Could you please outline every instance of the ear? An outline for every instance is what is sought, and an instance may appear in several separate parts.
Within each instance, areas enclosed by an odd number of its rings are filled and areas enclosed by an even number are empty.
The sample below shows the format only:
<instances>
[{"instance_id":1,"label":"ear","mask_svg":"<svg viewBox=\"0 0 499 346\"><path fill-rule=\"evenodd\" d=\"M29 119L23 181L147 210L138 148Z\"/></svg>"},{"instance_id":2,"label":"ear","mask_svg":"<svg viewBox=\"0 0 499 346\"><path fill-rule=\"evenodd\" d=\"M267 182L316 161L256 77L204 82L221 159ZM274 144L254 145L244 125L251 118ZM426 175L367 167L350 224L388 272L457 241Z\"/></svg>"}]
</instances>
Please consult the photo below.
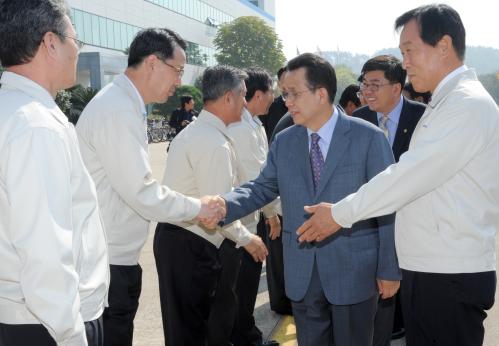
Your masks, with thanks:
<instances>
[{"instance_id":1,"label":"ear","mask_svg":"<svg viewBox=\"0 0 499 346\"><path fill-rule=\"evenodd\" d=\"M318 89L317 90L319 94L320 98L321 105L322 104L329 103L329 96L327 91L326 88L322 87Z\"/></svg>"},{"instance_id":2,"label":"ear","mask_svg":"<svg viewBox=\"0 0 499 346\"><path fill-rule=\"evenodd\" d=\"M448 35L444 35L437 44L438 47L443 57L447 57L453 50L452 38Z\"/></svg>"},{"instance_id":3,"label":"ear","mask_svg":"<svg viewBox=\"0 0 499 346\"><path fill-rule=\"evenodd\" d=\"M58 49L57 49L61 43L60 38L55 34L51 32L47 32L43 37L42 42L41 40L40 48L43 46L47 54L50 58L56 59L58 55Z\"/></svg>"},{"instance_id":4,"label":"ear","mask_svg":"<svg viewBox=\"0 0 499 346\"><path fill-rule=\"evenodd\" d=\"M158 60L159 60L154 54L150 54L150 55L145 58L144 57L143 63L145 67L149 70L154 70L159 62Z\"/></svg>"},{"instance_id":5,"label":"ear","mask_svg":"<svg viewBox=\"0 0 499 346\"><path fill-rule=\"evenodd\" d=\"M233 95L232 91L228 91L224 94L223 98L224 102L224 104L230 105L232 103L233 99Z\"/></svg>"}]
</instances>

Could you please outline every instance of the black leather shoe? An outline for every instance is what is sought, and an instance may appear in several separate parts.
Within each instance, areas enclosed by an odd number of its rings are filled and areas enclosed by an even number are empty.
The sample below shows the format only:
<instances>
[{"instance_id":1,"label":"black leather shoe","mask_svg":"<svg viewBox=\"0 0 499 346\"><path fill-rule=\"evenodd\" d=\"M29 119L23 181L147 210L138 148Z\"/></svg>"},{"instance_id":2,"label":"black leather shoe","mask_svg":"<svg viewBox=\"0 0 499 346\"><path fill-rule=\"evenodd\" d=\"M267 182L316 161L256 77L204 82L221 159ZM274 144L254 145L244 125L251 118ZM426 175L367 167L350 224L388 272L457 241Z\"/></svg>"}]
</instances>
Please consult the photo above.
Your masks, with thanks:
<instances>
[{"instance_id":1,"label":"black leather shoe","mask_svg":"<svg viewBox=\"0 0 499 346\"><path fill-rule=\"evenodd\" d=\"M405 330L406 329L402 328L398 330L393 332L392 333L391 339L394 340L400 339L404 337L405 335Z\"/></svg>"},{"instance_id":2,"label":"black leather shoe","mask_svg":"<svg viewBox=\"0 0 499 346\"><path fill-rule=\"evenodd\" d=\"M269 340L269 341L262 342L261 346L279 346L279 343L277 341L273 340Z\"/></svg>"}]
</instances>

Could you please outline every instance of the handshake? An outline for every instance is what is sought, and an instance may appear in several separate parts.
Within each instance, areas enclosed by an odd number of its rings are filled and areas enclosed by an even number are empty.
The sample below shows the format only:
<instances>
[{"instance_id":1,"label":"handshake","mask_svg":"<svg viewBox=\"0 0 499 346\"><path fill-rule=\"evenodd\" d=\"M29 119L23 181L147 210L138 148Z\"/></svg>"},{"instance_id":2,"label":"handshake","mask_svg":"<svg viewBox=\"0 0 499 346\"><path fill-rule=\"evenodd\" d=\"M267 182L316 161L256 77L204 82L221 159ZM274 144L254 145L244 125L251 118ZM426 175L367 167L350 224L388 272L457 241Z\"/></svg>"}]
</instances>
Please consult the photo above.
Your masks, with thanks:
<instances>
[{"instance_id":1,"label":"handshake","mask_svg":"<svg viewBox=\"0 0 499 346\"><path fill-rule=\"evenodd\" d=\"M196 218L199 221L208 229L212 229L216 228L219 222L225 217L226 213L226 207L225 200L219 196L205 196L200 198L201 204L201 208Z\"/></svg>"},{"instance_id":2,"label":"handshake","mask_svg":"<svg viewBox=\"0 0 499 346\"><path fill-rule=\"evenodd\" d=\"M199 221L208 229L215 229L220 221L226 216L226 204L224 199L219 196L205 196L200 199L201 203L201 208L196 218ZM244 246L244 249L251 255L255 262L263 262L268 254L268 250L260 237L253 234L249 243Z\"/></svg>"},{"instance_id":3,"label":"handshake","mask_svg":"<svg viewBox=\"0 0 499 346\"><path fill-rule=\"evenodd\" d=\"M323 202L312 206L304 206L304 211L311 215L296 231L299 242L319 242L324 240L342 228L333 217L333 204ZM219 196L205 196L201 198L201 210L196 218L208 229L214 229L218 224L226 215L226 204L224 199ZM280 224L279 226L279 234L280 232Z\"/></svg>"}]
</instances>

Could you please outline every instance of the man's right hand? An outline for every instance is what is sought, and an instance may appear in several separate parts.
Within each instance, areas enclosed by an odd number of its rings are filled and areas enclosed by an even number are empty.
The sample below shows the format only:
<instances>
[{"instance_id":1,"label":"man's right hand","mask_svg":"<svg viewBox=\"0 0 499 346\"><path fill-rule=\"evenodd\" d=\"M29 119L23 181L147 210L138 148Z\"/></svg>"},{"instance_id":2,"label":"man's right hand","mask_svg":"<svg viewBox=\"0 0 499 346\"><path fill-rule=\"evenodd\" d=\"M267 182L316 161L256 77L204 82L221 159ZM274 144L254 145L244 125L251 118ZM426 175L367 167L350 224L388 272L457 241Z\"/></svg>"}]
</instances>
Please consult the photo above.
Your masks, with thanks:
<instances>
[{"instance_id":1,"label":"man's right hand","mask_svg":"<svg viewBox=\"0 0 499 346\"><path fill-rule=\"evenodd\" d=\"M247 252L252 256L255 262L263 262L268 254L268 251L265 245L260 237L256 235L252 235L252 238L250 242L245 246L244 247Z\"/></svg>"},{"instance_id":2,"label":"man's right hand","mask_svg":"<svg viewBox=\"0 0 499 346\"><path fill-rule=\"evenodd\" d=\"M201 203L201 207L200 211L197 216L196 219L203 223L204 226L210 229L216 228L220 220L224 218L226 214L226 207L225 200L219 196L205 196L200 199Z\"/></svg>"}]
</instances>

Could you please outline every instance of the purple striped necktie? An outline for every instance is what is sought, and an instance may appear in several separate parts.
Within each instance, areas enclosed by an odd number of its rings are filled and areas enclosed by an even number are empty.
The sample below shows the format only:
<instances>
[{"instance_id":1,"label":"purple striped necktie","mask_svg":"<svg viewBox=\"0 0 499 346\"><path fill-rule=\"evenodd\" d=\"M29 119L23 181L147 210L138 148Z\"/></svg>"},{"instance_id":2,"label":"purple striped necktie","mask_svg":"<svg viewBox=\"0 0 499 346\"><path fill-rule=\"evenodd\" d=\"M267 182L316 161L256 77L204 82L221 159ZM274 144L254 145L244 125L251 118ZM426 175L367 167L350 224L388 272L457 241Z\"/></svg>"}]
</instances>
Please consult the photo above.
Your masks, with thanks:
<instances>
[{"instance_id":1,"label":"purple striped necktie","mask_svg":"<svg viewBox=\"0 0 499 346\"><path fill-rule=\"evenodd\" d=\"M322 153L318 144L320 137L317 133L312 133L311 136L310 162L311 164L314 187L314 191L316 191L320 181L321 173L323 169L324 165L324 161Z\"/></svg>"}]
</instances>

